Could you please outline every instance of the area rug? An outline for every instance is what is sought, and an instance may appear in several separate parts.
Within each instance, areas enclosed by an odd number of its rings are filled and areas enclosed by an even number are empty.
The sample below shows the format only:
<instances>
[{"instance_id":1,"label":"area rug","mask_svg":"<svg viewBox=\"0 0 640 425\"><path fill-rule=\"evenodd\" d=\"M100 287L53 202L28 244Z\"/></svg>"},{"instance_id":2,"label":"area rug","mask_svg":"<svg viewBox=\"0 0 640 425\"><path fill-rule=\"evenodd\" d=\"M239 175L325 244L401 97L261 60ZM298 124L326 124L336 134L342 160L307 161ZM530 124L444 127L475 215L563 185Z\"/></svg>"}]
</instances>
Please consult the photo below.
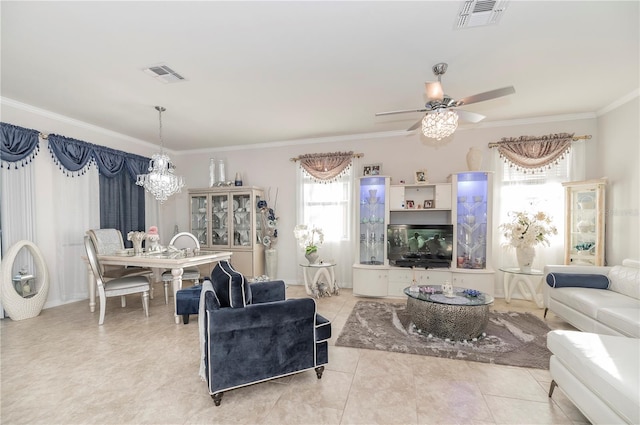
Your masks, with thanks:
<instances>
[{"instance_id":1,"label":"area rug","mask_svg":"<svg viewBox=\"0 0 640 425\"><path fill-rule=\"evenodd\" d=\"M452 341L431 336L418 332L406 311L406 304L399 304L369 301L359 301L355 306L336 342L336 346L342 346L431 356L540 369L548 369L550 353L546 347L546 334L551 330L542 320L530 313L491 311L489 321L484 336L469 341Z\"/></svg>"}]
</instances>

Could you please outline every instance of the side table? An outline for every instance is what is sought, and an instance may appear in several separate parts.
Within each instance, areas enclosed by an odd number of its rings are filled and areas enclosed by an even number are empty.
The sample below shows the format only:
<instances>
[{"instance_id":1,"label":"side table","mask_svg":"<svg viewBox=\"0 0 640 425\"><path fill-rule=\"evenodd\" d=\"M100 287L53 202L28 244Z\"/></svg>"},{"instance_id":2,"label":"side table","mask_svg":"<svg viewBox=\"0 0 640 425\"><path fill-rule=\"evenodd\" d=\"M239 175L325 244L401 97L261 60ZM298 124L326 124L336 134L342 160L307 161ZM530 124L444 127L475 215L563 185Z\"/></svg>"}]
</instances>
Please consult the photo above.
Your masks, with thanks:
<instances>
[{"instance_id":1,"label":"side table","mask_svg":"<svg viewBox=\"0 0 640 425\"><path fill-rule=\"evenodd\" d=\"M529 272L523 272L517 267L511 268L500 268L499 270L504 273L504 283L505 302L510 303L514 286L518 285L519 290L527 300L535 302L539 308L544 308L544 303L543 296L540 292L540 288L542 283L542 277L544 273L540 270L533 269Z\"/></svg>"},{"instance_id":2,"label":"side table","mask_svg":"<svg viewBox=\"0 0 640 425\"><path fill-rule=\"evenodd\" d=\"M335 280L335 263L326 263L308 264L300 264L303 272L305 287L308 294L314 297L325 296L338 295L339 293L338 287ZM327 286L325 287L320 281L321 277L325 277Z\"/></svg>"}]
</instances>

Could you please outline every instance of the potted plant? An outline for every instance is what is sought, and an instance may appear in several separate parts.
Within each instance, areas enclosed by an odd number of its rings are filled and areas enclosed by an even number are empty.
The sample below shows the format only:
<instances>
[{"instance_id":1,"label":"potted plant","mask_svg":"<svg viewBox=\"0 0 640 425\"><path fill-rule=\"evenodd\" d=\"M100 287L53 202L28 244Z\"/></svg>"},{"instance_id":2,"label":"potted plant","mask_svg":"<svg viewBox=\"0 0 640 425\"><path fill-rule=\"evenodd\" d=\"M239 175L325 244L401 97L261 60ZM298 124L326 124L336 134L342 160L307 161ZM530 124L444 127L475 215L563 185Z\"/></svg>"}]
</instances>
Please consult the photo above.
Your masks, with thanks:
<instances>
[{"instance_id":1,"label":"potted plant","mask_svg":"<svg viewBox=\"0 0 640 425\"><path fill-rule=\"evenodd\" d=\"M323 243L324 239L324 235L321 229L316 227L309 228L307 225L297 225L294 229L294 234L299 244L305 251L305 256L310 264L316 264L319 260L318 245Z\"/></svg>"}]
</instances>

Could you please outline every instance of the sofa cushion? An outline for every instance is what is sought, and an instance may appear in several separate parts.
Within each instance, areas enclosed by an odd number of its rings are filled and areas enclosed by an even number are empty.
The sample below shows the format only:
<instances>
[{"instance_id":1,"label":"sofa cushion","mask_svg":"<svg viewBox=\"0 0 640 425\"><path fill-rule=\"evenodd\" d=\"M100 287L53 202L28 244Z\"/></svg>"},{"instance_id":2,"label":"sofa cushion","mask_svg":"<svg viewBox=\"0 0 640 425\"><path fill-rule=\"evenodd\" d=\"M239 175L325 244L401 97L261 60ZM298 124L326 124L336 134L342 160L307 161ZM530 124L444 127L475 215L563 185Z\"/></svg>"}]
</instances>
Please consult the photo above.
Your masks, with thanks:
<instances>
[{"instance_id":1,"label":"sofa cushion","mask_svg":"<svg viewBox=\"0 0 640 425\"><path fill-rule=\"evenodd\" d=\"M627 336L635 338L640 338L640 301L635 308L623 308L619 307L607 308L602 308L597 311L597 320L610 328L614 329Z\"/></svg>"},{"instance_id":2,"label":"sofa cushion","mask_svg":"<svg viewBox=\"0 0 640 425\"><path fill-rule=\"evenodd\" d=\"M571 287L579 287L599 289L608 289L610 282L607 276L600 274L584 274L562 273L548 273L546 277L546 281L549 286L554 288Z\"/></svg>"},{"instance_id":3,"label":"sofa cushion","mask_svg":"<svg viewBox=\"0 0 640 425\"><path fill-rule=\"evenodd\" d=\"M549 349L565 366L579 380L621 417L625 418L627 423L640 423L640 361L640 343L639 339L573 331L556 330L548 333L547 338L547 345Z\"/></svg>"},{"instance_id":4,"label":"sofa cushion","mask_svg":"<svg viewBox=\"0 0 640 425\"><path fill-rule=\"evenodd\" d=\"M589 288L566 287L564 288L559 288L549 291L548 296L553 299L588 316L593 319L597 319L597 313L599 309L606 308L637 308L638 304L637 300L610 290L593 289Z\"/></svg>"},{"instance_id":5,"label":"sofa cushion","mask_svg":"<svg viewBox=\"0 0 640 425\"><path fill-rule=\"evenodd\" d=\"M251 303L252 298L250 285L243 275L235 270L228 261L220 261L214 268L211 275L211 279L213 287L221 307L242 308Z\"/></svg>"},{"instance_id":6,"label":"sofa cushion","mask_svg":"<svg viewBox=\"0 0 640 425\"><path fill-rule=\"evenodd\" d=\"M636 299L640 301L640 269L637 261L628 260L624 260L622 265L617 265L612 268L609 273L609 278L611 281L610 290L623 294Z\"/></svg>"}]
</instances>

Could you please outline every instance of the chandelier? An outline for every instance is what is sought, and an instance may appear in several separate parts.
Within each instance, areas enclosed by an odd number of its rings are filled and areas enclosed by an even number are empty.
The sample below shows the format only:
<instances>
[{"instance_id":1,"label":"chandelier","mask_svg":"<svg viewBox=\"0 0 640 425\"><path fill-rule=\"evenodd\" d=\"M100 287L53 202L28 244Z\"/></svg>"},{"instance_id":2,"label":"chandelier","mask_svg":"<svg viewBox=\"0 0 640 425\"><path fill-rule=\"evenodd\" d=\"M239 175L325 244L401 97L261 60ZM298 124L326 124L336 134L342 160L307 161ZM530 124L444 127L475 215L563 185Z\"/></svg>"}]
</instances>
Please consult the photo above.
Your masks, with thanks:
<instances>
[{"instance_id":1,"label":"chandelier","mask_svg":"<svg viewBox=\"0 0 640 425\"><path fill-rule=\"evenodd\" d=\"M170 160L169 156L165 154L162 136L162 112L166 111L165 107L159 106L154 107L159 113L159 136L161 147L160 153L152 155L152 158L149 163L148 174L137 175L136 185L142 186L158 200L162 203L170 196L180 191L184 185L183 177L174 175L175 166Z\"/></svg>"},{"instance_id":2,"label":"chandelier","mask_svg":"<svg viewBox=\"0 0 640 425\"><path fill-rule=\"evenodd\" d=\"M449 136L454 133L458 125L458 114L453 110L441 108L433 112L426 114L422 121L422 129L423 133L426 137L436 139L438 141Z\"/></svg>"}]
</instances>

